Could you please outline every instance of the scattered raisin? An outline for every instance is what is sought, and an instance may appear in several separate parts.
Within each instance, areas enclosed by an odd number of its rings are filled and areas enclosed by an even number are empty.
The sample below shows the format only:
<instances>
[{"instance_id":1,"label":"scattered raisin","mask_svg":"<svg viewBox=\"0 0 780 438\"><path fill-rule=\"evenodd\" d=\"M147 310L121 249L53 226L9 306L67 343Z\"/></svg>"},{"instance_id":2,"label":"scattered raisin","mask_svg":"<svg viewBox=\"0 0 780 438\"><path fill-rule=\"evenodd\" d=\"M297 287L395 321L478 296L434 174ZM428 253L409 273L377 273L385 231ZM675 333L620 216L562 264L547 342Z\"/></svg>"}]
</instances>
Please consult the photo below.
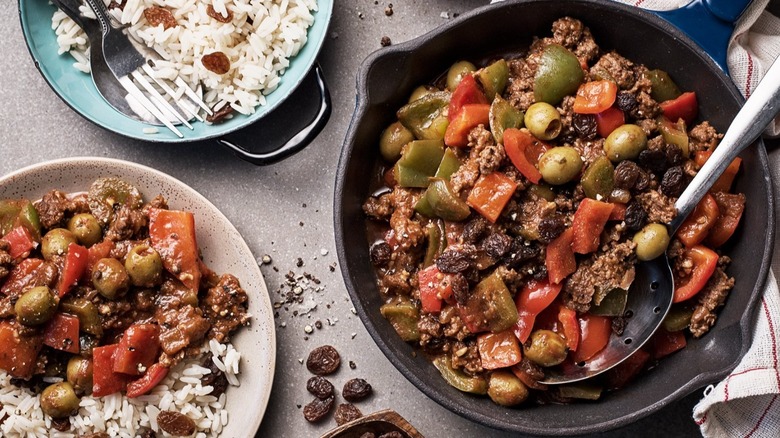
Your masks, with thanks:
<instances>
[{"instance_id":1,"label":"scattered raisin","mask_svg":"<svg viewBox=\"0 0 780 438\"><path fill-rule=\"evenodd\" d=\"M51 421L52 427L58 431L63 432L68 431L70 428L70 421L68 417L64 417L66 418L52 418Z\"/></svg>"},{"instance_id":2,"label":"scattered raisin","mask_svg":"<svg viewBox=\"0 0 780 438\"><path fill-rule=\"evenodd\" d=\"M230 69L230 61L228 57L223 52L217 51L212 53L204 55L201 59L203 66L210 71L220 75L228 73Z\"/></svg>"},{"instance_id":3,"label":"scattered raisin","mask_svg":"<svg viewBox=\"0 0 780 438\"><path fill-rule=\"evenodd\" d=\"M662 174L667 168L666 153L662 150L657 150L647 149L640 152L638 160L640 165L644 168L656 174Z\"/></svg>"},{"instance_id":4,"label":"scattered raisin","mask_svg":"<svg viewBox=\"0 0 780 438\"><path fill-rule=\"evenodd\" d=\"M121 10L123 10L125 6L127 0L122 0L116 1L118 0L113 0L106 6L109 10L117 8Z\"/></svg>"},{"instance_id":5,"label":"scattered raisin","mask_svg":"<svg viewBox=\"0 0 780 438\"><path fill-rule=\"evenodd\" d=\"M597 135L597 126L596 117L591 114L584 114L574 113L572 119L572 123L575 133L582 138L589 140L595 139Z\"/></svg>"},{"instance_id":6,"label":"scattered raisin","mask_svg":"<svg viewBox=\"0 0 780 438\"><path fill-rule=\"evenodd\" d=\"M368 397L372 392L372 387L366 380L358 378L353 378L346 382L343 388L342 395L347 401L356 402Z\"/></svg>"},{"instance_id":7,"label":"scattered raisin","mask_svg":"<svg viewBox=\"0 0 780 438\"><path fill-rule=\"evenodd\" d=\"M616 167L614 179L615 187L622 189L629 190L633 189L639 175L639 166L635 163L628 160L621 161Z\"/></svg>"},{"instance_id":8,"label":"scattered raisin","mask_svg":"<svg viewBox=\"0 0 780 438\"><path fill-rule=\"evenodd\" d=\"M378 267L382 267L387 265L391 259L392 252L392 248L387 242L383 241L379 241L370 247L370 259L374 266Z\"/></svg>"},{"instance_id":9,"label":"scattered raisin","mask_svg":"<svg viewBox=\"0 0 780 438\"><path fill-rule=\"evenodd\" d=\"M335 348L329 345L325 345L316 348L310 352L307 361L307 369L315 375L329 375L336 371L340 365L340 358L339 354Z\"/></svg>"},{"instance_id":10,"label":"scattered raisin","mask_svg":"<svg viewBox=\"0 0 780 438\"><path fill-rule=\"evenodd\" d=\"M679 197L682 193L685 187L686 182L685 173L682 166L676 166L668 169L664 175L660 185L660 192L669 197Z\"/></svg>"},{"instance_id":11,"label":"scattered raisin","mask_svg":"<svg viewBox=\"0 0 780 438\"><path fill-rule=\"evenodd\" d=\"M80 435L80 438L111 438L110 435L104 432L94 432L96 433L92 433L84 435Z\"/></svg>"},{"instance_id":12,"label":"scattered raisin","mask_svg":"<svg viewBox=\"0 0 780 438\"><path fill-rule=\"evenodd\" d=\"M213 5L209 4L207 8L207 15L208 15L218 21L224 23L228 23L232 21L233 17L232 11L227 10L227 17L218 12L214 9Z\"/></svg>"},{"instance_id":13,"label":"scattered raisin","mask_svg":"<svg viewBox=\"0 0 780 438\"><path fill-rule=\"evenodd\" d=\"M306 390L319 399L324 400L330 397L334 396L335 392L334 386L328 380L323 377L319 376L315 376L308 379L306 389Z\"/></svg>"},{"instance_id":14,"label":"scattered raisin","mask_svg":"<svg viewBox=\"0 0 780 438\"><path fill-rule=\"evenodd\" d=\"M497 233L489 235L482 243L482 246L487 255L496 259L501 257L510 249L512 242L512 238L503 233Z\"/></svg>"},{"instance_id":15,"label":"scattered raisin","mask_svg":"<svg viewBox=\"0 0 780 438\"><path fill-rule=\"evenodd\" d=\"M225 104L218 110L213 110L211 115L206 115L206 121L210 123L218 123L224 120L233 113L234 109L230 104Z\"/></svg>"},{"instance_id":16,"label":"scattered raisin","mask_svg":"<svg viewBox=\"0 0 780 438\"><path fill-rule=\"evenodd\" d=\"M625 214L624 220L628 229L634 231L639 231L646 225L648 218L647 213L639 202L635 201L631 201L627 206Z\"/></svg>"},{"instance_id":17,"label":"scattered raisin","mask_svg":"<svg viewBox=\"0 0 780 438\"><path fill-rule=\"evenodd\" d=\"M148 23L152 26L155 27L162 24L164 29L172 28L177 26L177 23L171 11L165 8L154 6L145 9L143 14Z\"/></svg>"},{"instance_id":18,"label":"scattered raisin","mask_svg":"<svg viewBox=\"0 0 780 438\"><path fill-rule=\"evenodd\" d=\"M344 403L337 406L334 417L336 422L339 426L362 417L363 415L361 411L357 407L350 403Z\"/></svg>"},{"instance_id":19,"label":"scattered raisin","mask_svg":"<svg viewBox=\"0 0 780 438\"><path fill-rule=\"evenodd\" d=\"M392 43L390 38L386 36L383 36L380 41L381 46L384 47L390 46Z\"/></svg>"},{"instance_id":20,"label":"scattered raisin","mask_svg":"<svg viewBox=\"0 0 780 438\"><path fill-rule=\"evenodd\" d=\"M464 275L459 273L452 275L450 283L456 302L464 306L467 302L469 297L469 285L468 281Z\"/></svg>"},{"instance_id":21,"label":"scattered raisin","mask_svg":"<svg viewBox=\"0 0 780 438\"><path fill-rule=\"evenodd\" d=\"M201 379L201 386L212 386L214 390L208 395L211 395L218 398L222 393L224 393L228 386L228 382L224 373L214 363L212 359L212 355L208 354L204 359L202 366L207 368L211 371L209 374L205 374Z\"/></svg>"},{"instance_id":22,"label":"scattered raisin","mask_svg":"<svg viewBox=\"0 0 780 438\"><path fill-rule=\"evenodd\" d=\"M160 429L174 436L188 436L194 434L196 430L196 426L193 420L186 416L178 412L170 411L162 411L158 414L157 421Z\"/></svg>"},{"instance_id":23,"label":"scattered raisin","mask_svg":"<svg viewBox=\"0 0 780 438\"><path fill-rule=\"evenodd\" d=\"M486 220L481 217L476 217L476 218L467 222L463 229L462 238L464 243L475 243L482 238L487 230L487 224Z\"/></svg>"},{"instance_id":24,"label":"scattered raisin","mask_svg":"<svg viewBox=\"0 0 780 438\"><path fill-rule=\"evenodd\" d=\"M638 106L638 102L635 96L631 93L627 91L621 91L617 94L616 101L617 105L619 109L626 113L630 113L634 111Z\"/></svg>"},{"instance_id":25,"label":"scattered raisin","mask_svg":"<svg viewBox=\"0 0 780 438\"><path fill-rule=\"evenodd\" d=\"M543 243L549 243L565 231L566 225L563 216L556 214L544 218L540 221L538 226L539 236L539 240Z\"/></svg>"},{"instance_id":26,"label":"scattered raisin","mask_svg":"<svg viewBox=\"0 0 780 438\"><path fill-rule=\"evenodd\" d=\"M316 398L304 407L303 414L305 419L310 422L317 422L322 420L330 411L334 403L334 395L323 400Z\"/></svg>"},{"instance_id":27,"label":"scattered raisin","mask_svg":"<svg viewBox=\"0 0 780 438\"><path fill-rule=\"evenodd\" d=\"M435 263L440 272L447 273L458 273L467 270L470 266L474 259L475 248L471 245L460 245L448 247L439 257L435 258Z\"/></svg>"}]
</instances>

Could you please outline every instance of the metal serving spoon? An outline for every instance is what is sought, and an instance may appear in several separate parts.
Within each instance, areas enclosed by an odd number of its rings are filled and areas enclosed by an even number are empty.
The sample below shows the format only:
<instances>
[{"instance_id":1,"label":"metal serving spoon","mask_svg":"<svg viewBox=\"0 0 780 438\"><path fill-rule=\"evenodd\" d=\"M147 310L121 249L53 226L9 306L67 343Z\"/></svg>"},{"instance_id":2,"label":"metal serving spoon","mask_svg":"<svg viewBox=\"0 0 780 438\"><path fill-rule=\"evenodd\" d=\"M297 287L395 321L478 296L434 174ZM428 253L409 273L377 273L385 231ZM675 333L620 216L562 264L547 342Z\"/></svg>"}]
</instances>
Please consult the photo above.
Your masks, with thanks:
<instances>
[{"instance_id":1,"label":"metal serving spoon","mask_svg":"<svg viewBox=\"0 0 780 438\"><path fill-rule=\"evenodd\" d=\"M636 267L636 277L629 291L626 309L628 322L622 336L611 336L608 345L590 361L561 370L550 370L543 383L552 384L572 383L595 376L612 368L625 360L646 343L659 328L671 307L674 289L674 280L668 258L665 254L653 260L639 263ZM739 153L755 141L780 111L780 61L776 60L733 120L719 145L676 202L677 216L667 227L672 237L686 218L706 194L722 173Z\"/></svg>"}]
</instances>

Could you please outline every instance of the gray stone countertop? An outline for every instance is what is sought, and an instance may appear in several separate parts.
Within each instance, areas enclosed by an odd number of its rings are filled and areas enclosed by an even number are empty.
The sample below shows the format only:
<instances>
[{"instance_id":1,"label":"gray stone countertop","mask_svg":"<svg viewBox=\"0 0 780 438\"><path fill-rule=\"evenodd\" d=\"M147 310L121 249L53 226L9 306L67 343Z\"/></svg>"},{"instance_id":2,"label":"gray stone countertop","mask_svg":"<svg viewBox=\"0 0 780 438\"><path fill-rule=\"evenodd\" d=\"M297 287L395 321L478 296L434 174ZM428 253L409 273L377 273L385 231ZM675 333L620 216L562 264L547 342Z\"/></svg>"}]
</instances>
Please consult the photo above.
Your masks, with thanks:
<instances>
[{"instance_id":1,"label":"gray stone countertop","mask_svg":"<svg viewBox=\"0 0 780 438\"><path fill-rule=\"evenodd\" d=\"M57 98L37 71L24 43L15 0L0 1L0 39L5 47L0 62L0 175L42 161L73 156L92 156L118 158L150 166L182 180L214 203L236 226L257 258L269 253L274 263L262 267L272 301L280 301L279 287L288 271L313 274L321 280L321 292L309 291L320 305L308 315L297 315L281 308L276 319L277 347L276 375L269 405L257 436L268 437L319 436L336 425L332 419L313 426L304 420L301 407L312 399L304 387L310 375L302 361L315 346L332 343L341 353L344 363L354 362L355 369L343 365L332 380L338 389L351 377L365 378L376 388L373 397L356 405L365 413L390 408L400 413L426 437L501 437L509 434L483 427L447 411L407 382L375 345L352 308L337 266L334 272L329 268L337 263L332 221L334 180L339 153L353 111L355 99L355 73L363 58L379 48L383 35L398 43L416 37L446 22L448 18L488 2L484 0L392 0L394 15L385 16L388 0L337 0L329 32L319 58L332 94L334 112L322 133L307 149L280 163L265 167L254 167L212 142L171 145L153 144L121 137L87 122ZM628 427L598 436L610 437L695 436L700 433L691 418L692 407L700 396L698 392ZM307 335L306 325L314 327L318 320L323 325ZM249 406L243 415L255 415ZM297 267L299 257L304 266Z\"/></svg>"}]
</instances>

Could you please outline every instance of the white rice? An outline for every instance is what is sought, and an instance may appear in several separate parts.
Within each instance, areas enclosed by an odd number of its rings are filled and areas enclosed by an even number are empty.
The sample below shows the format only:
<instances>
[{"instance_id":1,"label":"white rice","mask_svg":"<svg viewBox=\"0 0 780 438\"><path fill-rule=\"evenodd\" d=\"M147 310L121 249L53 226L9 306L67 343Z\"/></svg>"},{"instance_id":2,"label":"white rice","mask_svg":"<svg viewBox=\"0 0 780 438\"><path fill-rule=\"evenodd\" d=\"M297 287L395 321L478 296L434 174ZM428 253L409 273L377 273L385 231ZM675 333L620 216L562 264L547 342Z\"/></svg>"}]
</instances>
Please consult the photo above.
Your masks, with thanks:
<instances>
[{"instance_id":1,"label":"white rice","mask_svg":"<svg viewBox=\"0 0 780 438\"><path fill-rule=\"evenodd\" d=\"M265 96L277 88L291 58L299 52L307 40L307 31L314 21L312 12L317 10L317 0L127 0L124 10L112 9L111 13L121 23L128 26L131 34L157 52L163 60L156 61L157 77L172 80L178 75L194 88L201 83L204 87L204 99L209 107L228 104L241 114L252 114L257 106L266 104ZM59 9L52 17L52 27L56 34L60 54L69 53L75 59L74 68L89 73L88 42L82 30ZM146 8L155 6L165 7L172 12L178 25L165 30L161 24L154 28L147 22L143 13ZM219 75L206 69L201 62L202 56L221 50L230 59L229 73ZM207 14L208 4L224 16L229 12L233 15L231 23L221 23ZM82 6L82 15L95 18L88 6Z\"/></svg>"},{"instance_id":2,"label":"white rice","mask_svg":"<svg viewBox=\"0 0 780 438\"><path fill-rule=\"evenodd\" d=\"M11 382L11 376L0 369L0 418L6 417L0 425L0 436L11 438L22 437L51 437L74 438L80 435L96 432L105 432L112 436L133 438L140 428L152 429L159 437L170 437L157 425L157 416L161 411L170 410L186 415L193 420L197 427L196 438L218 436L228 421L226 405L226 392L217 397L209 395L214 387L201 385L201 378L211 371L201 366L202 357L193 357L172 368L164 380L148 394L131 400L119 392L101 398L81 397L79 414L70 417L71 429L66 432L58 432L51 428L51 419L43 414L40 405L40 397L28 389L15 386ZM212 340L204 349L212 353L215 364L219 363L225 370L225 375L231 385L238 386L240 355L231 344L220 344Z\"/></svg>"}]
</instances>

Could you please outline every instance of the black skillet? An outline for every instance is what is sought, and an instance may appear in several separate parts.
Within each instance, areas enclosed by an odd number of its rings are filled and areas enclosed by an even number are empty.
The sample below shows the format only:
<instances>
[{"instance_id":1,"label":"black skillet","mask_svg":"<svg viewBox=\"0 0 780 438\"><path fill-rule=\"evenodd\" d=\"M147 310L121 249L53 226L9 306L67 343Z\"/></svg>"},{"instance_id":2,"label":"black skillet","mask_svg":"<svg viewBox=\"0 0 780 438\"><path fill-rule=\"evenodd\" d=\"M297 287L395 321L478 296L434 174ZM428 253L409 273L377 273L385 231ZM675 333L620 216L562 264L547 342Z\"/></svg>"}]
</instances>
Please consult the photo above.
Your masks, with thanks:
<instances>
[{"instance_id":1,"label":"black skillet","mask_svg":"<svg viewBox=\"0 0 780 438\"><path fill-rule=\"evenodd\" d=\"M608 1L557 1L531 0L500 3L477 9L421 37L372 54L361 67L357 81L358 103L342 152L337 175L334 211L337 248L345 283L359 315L378 346L403 375L429 397L459 415L494 428L541 435L573 435L609 430L638 420L724 376L733 369L751 344L751 326L769 268L774 236L774 208L766 153L761 140L742 154L744 170L736 181L736 190L746 194L749 202L740 228L725 252L734 259L729 271L737 282L712 331L701 339L689 341L687 348L661 361L659 365L622 390L611 393L598 402L563 405L525 406L514 409L501 408L487 398L467 395L446 384L437 371L422 355L414 355L414 347L403 342L378 311L382 302L368 254L369 239L361 206L369 194L379 158L378 139L382 129L394 120L395 110L404 104L413 88L441 74L454 62L461 59L484 59L493 54L506 54L527 47L533 35L547 36L553 20L568 15L580 19L591 29L601 49L614 50L631 60L668 71L682 89L696 91L700 102L700 119L709 121L723 133L743 102L742 96L710 56L673 25L650 12Z\"/></svg>"}]
</instances>

